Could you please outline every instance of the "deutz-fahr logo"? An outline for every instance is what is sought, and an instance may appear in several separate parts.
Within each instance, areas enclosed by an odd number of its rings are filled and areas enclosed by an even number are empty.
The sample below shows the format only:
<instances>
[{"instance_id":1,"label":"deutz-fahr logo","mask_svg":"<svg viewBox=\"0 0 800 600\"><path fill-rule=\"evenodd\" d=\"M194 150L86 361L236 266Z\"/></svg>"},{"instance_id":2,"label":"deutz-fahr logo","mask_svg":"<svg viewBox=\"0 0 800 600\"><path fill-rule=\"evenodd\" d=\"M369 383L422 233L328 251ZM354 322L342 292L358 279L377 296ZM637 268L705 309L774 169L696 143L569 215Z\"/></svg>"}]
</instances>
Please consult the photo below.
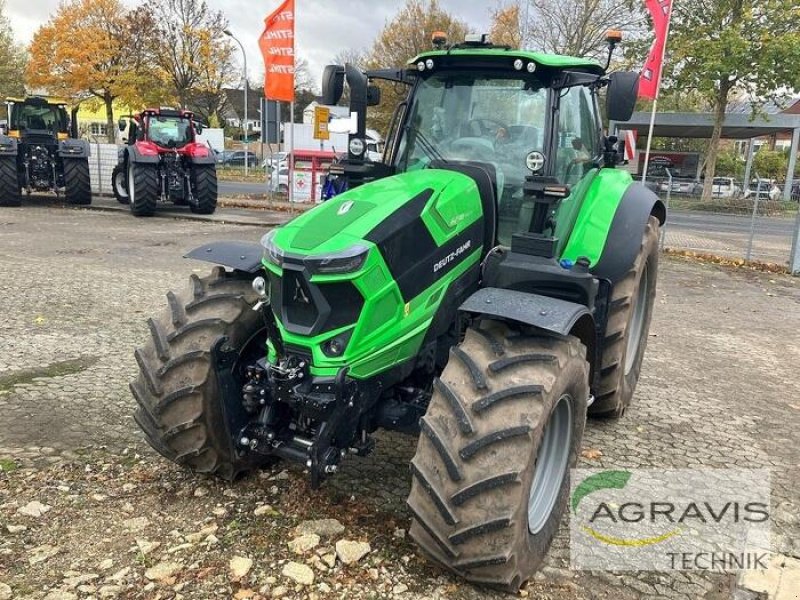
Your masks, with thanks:
<instances>
[{"instance_id":1,"label":"deutz-fahr logo","mask_svg":"<svg viewBox=\"0 0 800 600\"><path fill-rule=\"evenodd\" d=\"M435 273L445 267L471 248L472 244L472 240L468 240L454 251L449 254L437 262L433 266L433 272Z\"/></svg>"}]
</instances>

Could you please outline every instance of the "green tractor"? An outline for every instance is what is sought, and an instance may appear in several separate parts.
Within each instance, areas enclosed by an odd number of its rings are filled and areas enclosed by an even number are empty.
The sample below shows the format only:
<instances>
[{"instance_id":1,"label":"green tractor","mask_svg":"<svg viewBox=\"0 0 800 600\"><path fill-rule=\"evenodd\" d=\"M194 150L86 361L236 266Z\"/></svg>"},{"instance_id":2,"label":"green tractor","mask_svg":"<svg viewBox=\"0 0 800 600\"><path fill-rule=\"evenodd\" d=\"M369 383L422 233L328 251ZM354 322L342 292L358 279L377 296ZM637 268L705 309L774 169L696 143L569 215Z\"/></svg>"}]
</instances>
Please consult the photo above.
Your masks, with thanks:
<instances>
[{"instance_id":1,"label":"green tractor","mask_svg":"<svg viewBox=\"0 0 800 600\"><path fill-rule=\"evenodd\" d=\"M0 206L20 206L22 189L29 195L34 192L53 192L59 197L62 193L68 204L85 205L92 203L88 158L89 146L85 140L77 139L76 107L69 119L65 101L39 96L30 96L23 99L11 98L6 100L8 122L0 133Z\"/></svg>"},{"instance_id":2,"label":"green tractor","mask_svg":"<svg viewBox=\"0 0 800 600\"><path fill-rule=\"evenodd\" d=\"M411 535L428 557L470 581L516 591L544 559L565 508L571 469L579 452L587 414L619 418L629 405L640 373L656 291L658 233L667 211L656 196L615 166L622 159L614 137L604 136L597 95L605 87L608 118L619 122L631 118L639 81L635 73L611 73L593 61L494 47L481 35L422 54L402 69L363 72L352 66L326 66L323 84L324 103L336 103L347 81L356 124L350 136L348 157L339 165L350 189L265 235L259 244L217 241L192 251L186 256L218 265L208 277L191 276L187 291L167 294L168 310L149 322L150 339L134 353L141 371L130 387L139 405L134 417L157 452L189 469L230 479L279 459L303 465L314 487L335 473L346 456L370 453L378 428L419 436L411 466ZM365 109L379 101L377 79L410 86L396 112L382 163L365 160Z\"/></svg>"}]
</instances>

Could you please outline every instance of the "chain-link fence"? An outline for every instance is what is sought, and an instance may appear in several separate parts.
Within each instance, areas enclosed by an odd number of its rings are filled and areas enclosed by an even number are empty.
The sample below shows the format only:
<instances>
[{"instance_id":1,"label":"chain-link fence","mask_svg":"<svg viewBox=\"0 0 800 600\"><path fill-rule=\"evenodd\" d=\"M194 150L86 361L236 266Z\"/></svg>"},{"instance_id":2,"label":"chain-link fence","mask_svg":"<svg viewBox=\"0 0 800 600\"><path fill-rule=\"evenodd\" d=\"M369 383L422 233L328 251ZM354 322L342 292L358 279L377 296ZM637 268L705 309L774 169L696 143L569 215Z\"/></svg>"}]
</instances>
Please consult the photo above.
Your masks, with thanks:
<instances>
[{"instance_id":1,"label":"chain-link fence","mask_svg":"<svg viewBox=\"0 0 800 600\"><path fill-rule=\"evenodd\" d=\"M783 201L783 186L767 180L761 180L748 184L728 178L717 178L712 186L713 198L706 201L702 200L702 184L691 180L660 178L647 180L645 185L658 194L669 208L669 219L662 233L662 245L667 248L738 259L761 261L789 266L794 235L800 223L798 211L800 196L800 181L791 188L791 200Z\"/></svg>"}]
</instances>

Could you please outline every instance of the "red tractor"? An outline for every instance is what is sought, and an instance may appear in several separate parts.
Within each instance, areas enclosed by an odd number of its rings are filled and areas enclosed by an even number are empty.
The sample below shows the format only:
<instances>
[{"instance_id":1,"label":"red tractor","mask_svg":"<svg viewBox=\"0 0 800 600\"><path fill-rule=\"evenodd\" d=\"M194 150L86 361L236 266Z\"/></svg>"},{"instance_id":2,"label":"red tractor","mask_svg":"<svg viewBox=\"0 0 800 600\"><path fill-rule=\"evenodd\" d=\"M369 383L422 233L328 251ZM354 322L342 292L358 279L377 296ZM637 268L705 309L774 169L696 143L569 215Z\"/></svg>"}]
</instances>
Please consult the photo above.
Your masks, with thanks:
<instances>
[{"instance_id":1,"label":"red tractor","mask_svg":"<svg viewBox=\"0 0 800 600\"><path fill-rule=\"evenodd\" d=\"M195 120L192 112L161 108L144 110L140 115L123 117L119 123L120 132L128 128L127 145L120 150L118 163L112 173L112 185L115 196L120 203L129 204L132 213L136 216L152 216L159 203L168 201L178 205L188 205L193 213L210 214L215 211L217 202L217 181L214 155L210 148L196 140L196 136L202 132L202 125Z\"/></svg>"}]
</instances>

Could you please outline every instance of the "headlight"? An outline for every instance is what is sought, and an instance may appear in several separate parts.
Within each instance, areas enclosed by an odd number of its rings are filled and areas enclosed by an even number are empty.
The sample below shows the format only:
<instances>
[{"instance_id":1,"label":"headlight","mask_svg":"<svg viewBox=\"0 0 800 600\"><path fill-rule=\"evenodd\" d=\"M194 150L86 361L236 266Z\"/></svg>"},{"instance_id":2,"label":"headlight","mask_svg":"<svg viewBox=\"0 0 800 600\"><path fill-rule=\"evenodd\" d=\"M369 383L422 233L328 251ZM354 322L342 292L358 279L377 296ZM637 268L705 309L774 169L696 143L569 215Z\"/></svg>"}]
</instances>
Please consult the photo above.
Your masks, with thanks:
<instances>
[{"instance_id":1,"label":"headlight","mask_svg":"<svg viewBox=\"0 0 800 600\"><path fill-rule=\"evenodd\" d=\"M275 245L272 241L277 230L273 229L262 237L260 243L265 248L264 257L265 259L277 266L282 267L283 265L284 254L282 250Z\"/></svg>"},{"instance_id":2,"label":"headlight","mask_svg":"<svg viewBox=\"0 0 800 600\"><path fill-rule=\"evenodd\" d=\"M349 152L356 156L360 156L364 152L365 148L365 144L363 140L359 138L352 138L349 143Z\"/></svg>"},{"instance_id":3,"label":"headlight","mask_svg":"<svg viewBox=\"0 0 800 600\"><path fill-rule=\"evenodd\" d=\"M312 274L326 274L349 273L359 270L363 265L367 258L369 249L365 246L361 245L355 245L341 252L322 255L308 256L304 258L304 264Z\"/></svg>"}]
</instances>

